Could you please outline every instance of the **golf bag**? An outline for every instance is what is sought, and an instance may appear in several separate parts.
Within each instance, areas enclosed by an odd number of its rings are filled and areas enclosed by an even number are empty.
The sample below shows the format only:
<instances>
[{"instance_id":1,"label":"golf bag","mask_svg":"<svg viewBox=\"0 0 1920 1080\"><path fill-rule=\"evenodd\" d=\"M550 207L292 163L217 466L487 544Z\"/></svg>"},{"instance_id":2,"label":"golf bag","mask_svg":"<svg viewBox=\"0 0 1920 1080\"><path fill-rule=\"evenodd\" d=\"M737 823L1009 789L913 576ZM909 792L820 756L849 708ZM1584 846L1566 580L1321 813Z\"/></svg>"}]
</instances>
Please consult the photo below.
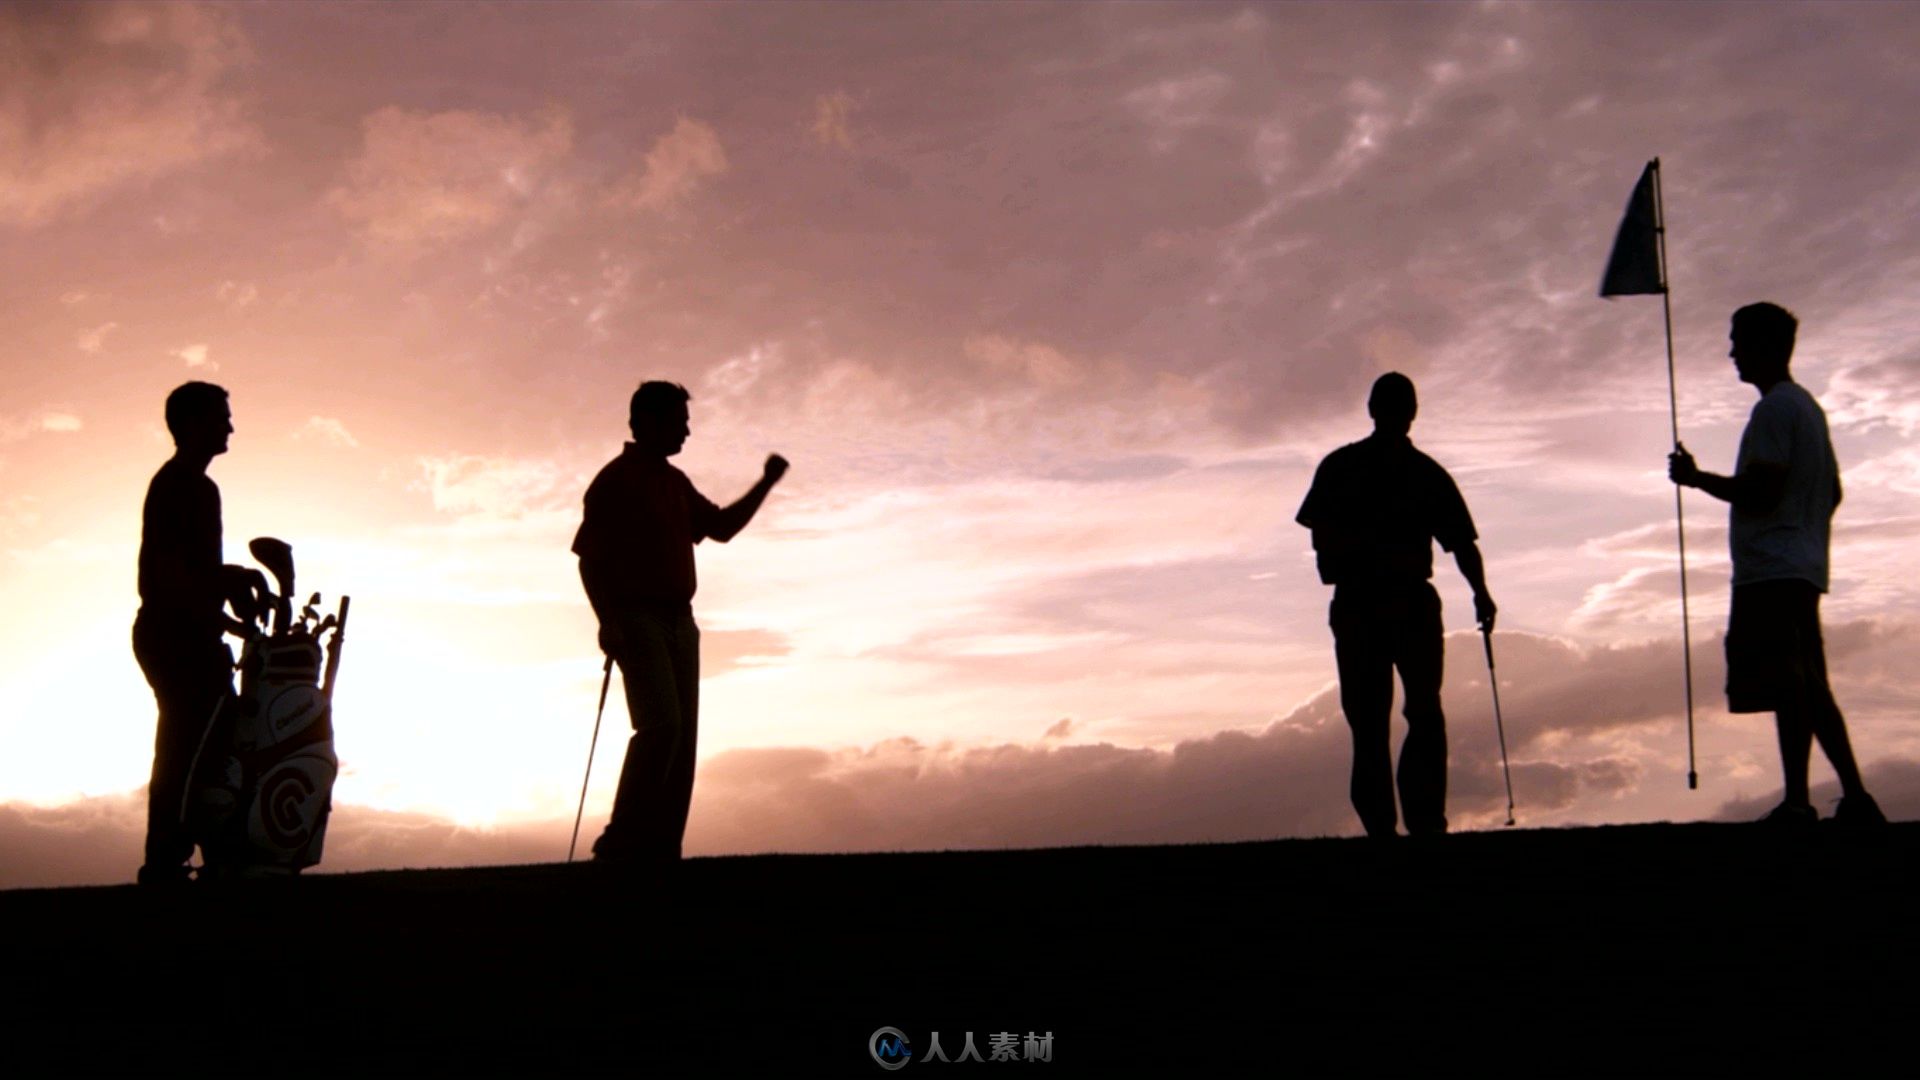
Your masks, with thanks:
<instances>
[{"instance_id":1,"label":"golf bag","mask_svg":"<svg viewBox=\"0 0 1920 1080\"><path fill-rule=\"evenodd\" d=\"M321 619L313 607L321 598L315 593L298 620L291 618L292 563L290 547L265 537L250 544L253 554L275 575L281 593L262 597L240 660L241 681L238 696L216 715L198 757L188 819L205 854L205 874L217 877L290 876L320 861L338 765L334 751L331 702L350 599L343 597L338 612Z\"/></svg>"}]
</instances>

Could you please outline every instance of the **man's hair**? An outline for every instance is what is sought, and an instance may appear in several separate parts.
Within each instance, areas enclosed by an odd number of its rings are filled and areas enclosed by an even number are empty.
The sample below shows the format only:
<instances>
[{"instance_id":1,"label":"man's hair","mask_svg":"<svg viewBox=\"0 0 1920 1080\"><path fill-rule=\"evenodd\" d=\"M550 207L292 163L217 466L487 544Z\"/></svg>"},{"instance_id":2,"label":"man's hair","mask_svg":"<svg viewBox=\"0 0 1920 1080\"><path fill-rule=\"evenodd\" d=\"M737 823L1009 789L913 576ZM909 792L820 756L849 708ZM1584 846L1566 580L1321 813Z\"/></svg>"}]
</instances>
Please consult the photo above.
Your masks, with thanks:
<instances>
[{"instance_id":1,"label":"man's hair","mask_svg":"<svg viewBox=\"0 0 1920 1080\"><path fill-rule=\"evenodd\" d=\"M169 431L177 443L184 434L194 429L197 424L219 416L228 399L228 392L222 387L202 381L189 381L174 389L168 396L165 403L165 420Z\"/></svg>"},{"instance_id":2,"label":"man's hair","mask_svg":"<svg viewBox=\"0 0 1920 1080\"><path fill-rule=\"evenodd\" d=\"M1414 384L1409 378L1399 372L1387 372L1374 381L1368 400L1368 414L1377 418L1383 416L1411 418L1417 410L1417 401Z\"/></svg>"},{"instance_id":3,"label":"man's hair","mask_svg":"<svg viewBox=\"0 0 1920 1080\"><path fill-rule=\"evenodd\" d=\"M629 420L630 427L637 427L640 419L644 414L660 418L670 418L690 401L691 394L681 385L665 381L647 381L640 385L630 399Z\"/></svg>"},{"instance_id":4,"label":"man's hair","mask_svg":"<svg viewBox=\"0 0 1920 1080\"><path fill-rule=\"evenodd\" d=\"M1784 362L1790 360L1795 343L1798 323L1796 317L1784 307L1768 302L1757 302L1740 308L1733 313L1732 322L1735 331L1752 338L1760 347Z\"/></svg>"}]
</instances>

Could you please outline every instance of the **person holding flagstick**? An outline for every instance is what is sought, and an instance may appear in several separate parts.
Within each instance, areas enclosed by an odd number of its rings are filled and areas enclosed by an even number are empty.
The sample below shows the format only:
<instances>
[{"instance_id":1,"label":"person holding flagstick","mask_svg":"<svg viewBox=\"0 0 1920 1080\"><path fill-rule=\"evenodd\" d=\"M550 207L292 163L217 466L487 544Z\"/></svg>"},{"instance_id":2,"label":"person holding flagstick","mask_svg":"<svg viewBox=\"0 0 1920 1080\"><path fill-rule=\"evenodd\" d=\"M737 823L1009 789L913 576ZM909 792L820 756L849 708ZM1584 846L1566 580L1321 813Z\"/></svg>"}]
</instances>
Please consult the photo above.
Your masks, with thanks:
<instances>
[{"instance_id":1,"label":"person holding flagstick","mask_svg":"<svg viewBox=\"0 0 1920 1080\"><path fill-rule=\"evenodd\" d=\"M1598 293L1604 299L1627 295L1660 295L1663 299L1672 444L1676 451L1680 448L1670 295L1665 256L1664 206L1660 184L1660 160L1655 158L1648 162L1628 201ZM1690 790L1698 788L1695 748L1689 600L1683 498L1676 487L1675 501L1682 624L1682 643L1688 759L1687 783Z\"/></svg>"},{"instance_id":2,"label":"person holding flagstick","mask_svg":"<svg viewBox=\"0 0 1920 1080\"><path fill-rule=\"evenodd\" d=\"M1808 777L1812 743L1817 740L1839 779L1842 795L1833 820L1847 826L1881 827L1887 820L1861 779L1845 722L1828 684L1819 613L1820 598L1829 585L1830 520L1843 495L1825 415L1815 398L1792 379L1789 366L1797 332L1797 319L1781 306L1762 302L1741 307L1731 316L1730 353L1740 379L1761 393L1741 438L1734 474L1724 476L1701 470L1682 444L1669 457L1669 478L1729 504L1733 587L1726 640L1728 705L1733 713L1774 711L1783 770L1783 802L1762 820L1775 825L1808 826L1819 819L1810 799Z\"/></svg>"}]
</instances>

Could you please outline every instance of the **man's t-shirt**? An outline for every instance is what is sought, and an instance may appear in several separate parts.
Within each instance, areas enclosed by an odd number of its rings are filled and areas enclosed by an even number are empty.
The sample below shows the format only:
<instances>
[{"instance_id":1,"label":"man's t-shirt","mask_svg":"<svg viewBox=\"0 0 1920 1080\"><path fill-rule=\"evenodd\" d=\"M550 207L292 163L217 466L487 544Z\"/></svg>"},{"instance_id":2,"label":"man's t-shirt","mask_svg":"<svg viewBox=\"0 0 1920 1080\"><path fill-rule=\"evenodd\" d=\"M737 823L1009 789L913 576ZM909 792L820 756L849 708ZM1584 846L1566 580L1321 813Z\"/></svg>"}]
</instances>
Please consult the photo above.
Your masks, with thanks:
<instances>
[{"instance_id":1,"label":"man's t-shirt","mask_svg":"<svg viewBox=\"0 0 1920 1080\"><path fill-rule=\"evenodd\" d=\"M1830 524L1838 499L1838 469L1824 413L1813 396L1795 382L1783 381L1772 386L1754 406L1740 443L1735 472L1737 476L1755 465L1771 465L1786 468L1785 490L1778 504L1764 515L1735 507L1730 510L1730 541L1734 585L1773 580L1807 580L1823 592L1828 589Z\"/></svg>"},{"instance_id":2,"label":"man's t-shirt","mask_svg":"<svg viewBox=\"0 0 1920 1080\"><path fill-rule=\"evenodd\" d=\"M1449 553L1477 539L1477 533L1460 491L1444 468L1404 439L1375 436L1339 448L1323 460L1295 520L1312 530L1320 577L1325 584L1386 584L1429 580L1432 575L1432 541L1437 539Z\"/></svg>"},{"instance_id":3,"label":"man's t-shirt","mask_svg":"<svg viewBox=\"0 0 1920 1080\"><path fill-rule=\"evenodd\" d=\"M224 621L221 576L223 564L221 502L217 485L206 474L171 458L153 476L143 507L142 539L138 560L138 590L142 602L141 619L156 620L182 633L219 638Z\"/></svg>"},{"instance_id":4,"label":"man's t-shirt","mask_svg":"<svg viewBox=\"0 0 1920 1080\"><path fill-rule=\"evenodd\" d=\"M605 601L622 611L638 608L685 608L698 587L692 546L710 535L718 508L695 489L686 475L658 455L648 455L629 442L622 454L600 470L584 497L584 518L571 549L606 587Z\"/></svg>"}]
</instances>

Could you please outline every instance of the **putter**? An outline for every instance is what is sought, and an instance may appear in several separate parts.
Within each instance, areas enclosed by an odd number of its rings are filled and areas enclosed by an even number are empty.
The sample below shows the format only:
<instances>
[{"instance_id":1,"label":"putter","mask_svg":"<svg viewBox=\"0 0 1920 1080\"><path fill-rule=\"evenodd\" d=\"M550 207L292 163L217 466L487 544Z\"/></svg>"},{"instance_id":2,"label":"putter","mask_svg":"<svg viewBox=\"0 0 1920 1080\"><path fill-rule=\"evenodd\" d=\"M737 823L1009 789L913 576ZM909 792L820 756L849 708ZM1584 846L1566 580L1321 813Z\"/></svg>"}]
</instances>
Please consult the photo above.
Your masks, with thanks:
<instances>
[{"instance_id":1,"label":"putter","mask_svg":"<svg viewBox=\"0 0 1920 1080\"><path fill-rule=\"evenodd\" d=\"M1489 681L1492 691L1494 709L1507 797L1508 816L1505 824L1510 828L1515 825L1513 793L1498 692L1498 681L1495 669L1490 627L1483 625L1482 629L1489 675Z\"/></svg>"},{"instance_id":2,"label":"putter","mask_svg":"<svg viewBox=\"0 0 1920 1080\"><path fill-rule=\"evenodd\" d=\"M614 662L612 656L608 655L605 663L602 683L585 774L583 780L582 791L570 842L567 863L572 863L574 857L594 755L597 748L597 738L610 685L612 667Z\"/></svg>"}]
</instances>

